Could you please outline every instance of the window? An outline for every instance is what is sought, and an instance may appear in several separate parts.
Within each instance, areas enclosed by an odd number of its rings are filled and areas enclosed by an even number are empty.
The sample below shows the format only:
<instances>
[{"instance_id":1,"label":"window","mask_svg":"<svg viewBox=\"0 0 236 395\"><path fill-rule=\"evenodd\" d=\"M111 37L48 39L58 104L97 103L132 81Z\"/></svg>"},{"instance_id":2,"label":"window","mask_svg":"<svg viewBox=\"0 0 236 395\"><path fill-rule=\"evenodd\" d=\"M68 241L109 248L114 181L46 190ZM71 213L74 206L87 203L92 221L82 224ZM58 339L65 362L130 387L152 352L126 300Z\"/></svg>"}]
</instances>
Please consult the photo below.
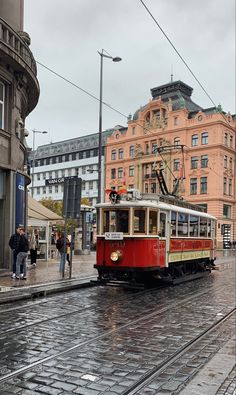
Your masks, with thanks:
<instances>
[{"instance_id":1,"label":"window","mask_svg":"<svg viewBox=\"0 0 236 395\"><path fill-rule=\"evenodd\" d=\"M58 171L56 169L55 174L55 178L58 178Z\"/></svg>"},{"instance_id":2,"label":"window","mask_svg":"<svg viewBox=\"0 0 236 395\"><path fill-rule=\"evenodd\" d=\"M178 117L174 117L174 126L177 126L178 124Z\"/></svg>"},{"instance_id":3,"label":"window","mask_svg":"<svg viewBox=\"0 0 236 395\"><path fill-rule=\"evenodd\" d=\"M145 193L148 193L149 192L149 188L148 183L145 183L144 186Z\"/></svg>"},{"instance_id":4,"label":"window","mask_svg":"<svg viewBox=\"0 0 236 395\"><path fill-rule=\"evenodd\" d=\"M143 209L135 209L134 212L134 225L133 223L134 229L134 233L145 233L146 215L146 211Z\"/></svg>"},{"instance_id":5,"label":"window","mask_svg":"<svg viewBox=\"0 0 236 395\"><path fill-rule=\"evenodd\" d=\"M200 218L200 237L207 237L207 218L201 217Z\"/></svg>"},{"instance_id":6,"label":"window","mask_svg":"<svg viewBox=\"0 0 236 395\"><path fill-rule=\"evenodd\" d=\"M223 179L223 194L226 195L227 193L227 179L225 176Z\"/></svg>"},{"instance_id":7,"label":"window","mask_svg":"<svg viewBox=\"0 0 236 395\"><path fill-rule=\"evenodd\" d=\"M37 187L37 194L40 194L40 187Z\"/></svg>"},{"instance_id":8,"label":"window","mask_svg":"<svg viewBox=\"0 0 236 395\"><path fill-rule=\"evenodd\" d=\"M145 151L146 155L149 155L149 143L146 143L145 146L146 147Z\"/></svg>"},{"instance_id":9,"label":"window","mask_svg":"<svg viewBox=\"0 0 236 395\"><path fill-rule=\"evenodd\" d=\"M46 194L46 187L44 185L43 190L43 194Z\"/></svg>"},{"instance_id":10,"label":"window","mask_svg":"<svg viewBox=\"0 0 236 395\"><path fill-rule=\"evenodd\" d=\"M206 194L207 192L207 177L201 177L200 182L200 193L202 194Z\"/></svg>"},{"instance_id":11,"label":"window","mask_svg":"<svg viewBox=\"0 0 236 395\"><path fill-rule=\"evenodd\" d=\"M130 157L134 157L134 146L133 145L129 147L129 155Z\"/></svg>"},{"instance_id":12,"label":"window","mask_svg":"<svg viewBox=\"0 0 236 395\"><path fill-rule=\"evenodd\" d=\"M224 136L224 144L227 145L228 145L228 133L225 133Z\"/></svg>"},{"instance_id":13,"label":"window","mask_svg":"<svg viewBox=\"0 0 236 395\"><path fill-rule=\"evenodd\" d=\"M58 185L55 185L55 193L58 193Z\"/></svg>"},{"instance_id":14,"label":"window","mask_svg":"<svg viewBox=\"0 0 236 395\"><path fill-rule=\"evenodd\" d=\"M227 165L228 159L226 155L224 157L224 168L227 168Z\"/></svg>"},{"instance_id":15,"label":"window","mask_svg":"<svg viewBox=\"0 0 236 395\"><path fill-rule=\"evenodd\" d=\"M191 169L197 169L198 167L198 157L191 157Z\"/></svg>"},{"instance_id":16,"label":"window","mask_svg":"<svg viewBox=\"0 0 236 395\"><path fill-rule=\"evenodd\" d=\"M232 196L232 179L229 179L228 192L229 195Z\"/></svg>"},{"instance_id":17,"label":"window","mask_svg":"<svg viewBox=\"0 0 236 395\"><path fill-rule=\"evenodd\" d=\"M52 172L50 170L49 175L49 179L52 179Z\"/></svg>"},{"instance_id":18,"label":"window","mask_svg":"<svg viewBox=\"0 0 236 395\"><path fill-rule=\"evenodd\" d=\"M173 166L173 170L176 171L180 170L180 159L174 159Z\"/></svg>"},{"instance_id":19,"label":"window","mask_svg":"<svg viewBox=\"0 0 236 395\"><path fill-rule=\"evenodd\" d=\"M49 193L52 193L52 185L49 185Z\"/></svg>"},{"instance_id":20,"label":"window","mask_svg":"<svg viewBox=\"0 0 236 395\"><path fill-rule=\"evenodd\" d=\"M208 208L207 204L203 203L199 204L197 204L199 207L203 209L203 212L207 212L207 206Z\"/></svg>"},{"instance_id":21,"label":"window","mask_svg":"<svg viewBox=\"0 0 236 395\"><path fill-rule=\"evenodd\" d=\"M233 165L232 158L229 158L229 167L232 171L233 168Z\"/></svg>"},{"instance_id":22,"label":"window","mask_svg":"<svg viewBox=\"0 0 236 395\"><path fill-rule=\"evenodd\" d=\"M81 171L82 169L82 173L83 175L86 174L86 167L84 166L82 166Z\"/></svg>"},{"instance_id":23,"label":"window","mask_svg":"<svg viewBox=\"0 0 236 395\"><path fill-rule=\"evenodd\" d=\"M161 212L160 215L160 229L159 233L160 237L166 237L166 213Z\"/></svg>"},{"instance_id":24,"label":"window","mask_svg":"<svg viewBox=\"0 0 236 395\"><path fill-rule=\"evenodd\" d=\"M229 205L224 204L223 207L223 217L226 218L230 219L231 217L231 206Z\"/></svg>"},{"instance_id":25,"label":"window","mask_svg":"<svg viewBox=\"0 0 236 395\"><path fill-rule=\"evenodd\" d=\"M112 169L111 170L111 179L115 179L116 177L116 169L114 168Z\"/></svg>"},{"instance_id":26,"label":"window","mask_svg":"<svg viewBox=\"0 0 236 395\"><path fill-rule=\"evenodd\" d=\"M190 194L193 195L197 194L197 178L191 178L190 181Z\"/></svg>"},{"instance_id":27,"label":"window","mask_svg":"<svg viewBox=\"0 0 236 395\"><path fill-rule=\"evenodd\" d=\"M135 135L135 127L132 127L132 135Z\"/></svg>"},{"instance_id":28,"label":"window","mask_svg":"<svg viewBox=\"0 0 236 395\"><path fill-rule=\"evenodd\" d=\"M194 135L192 135L192 146L197 146L198 144L198 135L196 134Z\"/></svg>"},{"instance_id":29,"label":"window","mask_svg":"<svg viewBox=\"0 0 236 395\"><path fill-rule=\"evenodd\" d=\"M86 184L84 180L82 180L82 190L85 191L86 189Z\"/></svg>"},{"instance_id":30,"label":"window","mask_svg":"<svg viewBox=\"0 0 236 395\"><path fill-rule=\"evenodd\" d=\"M37 173L37 179L39 182L41 174L39 173Z\"/></svg>"},{"instance_id":31,"label":"window","mask_svg":"<svg viewBox=\"0 0 236 395\"><path fill-rule=\"evenodd\" d=\"M176 228L177 213L173 211L171 213L171 236L176 236L177 226Z\"/></svg>"},{"instance_id":32,"label":"window","mask_svg":"<svg viewBox=\"0 0 236 395\"><path fill-rule=\"evenodd\" d=\"M43 175L43 180L46 180L46 172L44 172Z\"/></svg>"},{"instance_id":33,"label":"window","mask_svg":"<svg viewBox=\"0 0 236 395\"><path fill-rule=\"evenodd\" d=\"M0 129L3 129L4 127L4 109L5 93L5 87L0 81Z\"/></svg>"},{"instance_id":34,"label":"window","mask_svg":"<svg viewBox=\"0 0 236 395\"><path fill-rule=\"evenodd\" d=\"M152 154L156 154L157 152L157 143L156 142L152 142L151 145L151 152Z\"/></svg>"},{"instance_id":35,"label":"window","mask_svg":"<svg viewBox=\"0 0 236 395\"><path fill-rule=\"evenodd\" d=\"M93 181L89 181L89 189L92 190L93 188Z\"/></svg>"},{"instance_id":36,"label":"window","mask_svg":"<svg viewBox=\"0 0 236 395\"><path fill-rule=\"evenodd\" d=\"M229 144L232 149L233 147L233 137L231 134L229 138L230 140Z\"/></svg>"},{"instance_id":37,"label":"window","mask_svg":"<svg viewBox=\"0 0 236 395\"><path fill-rule=\"evenodd\" d=\"M118 178L122 178L123 176L123 168L118 168Z\"/></svg>"},{"instance_id":38,"label":"window","mask_svg":"<svg viewBox=\"0 0 236 395\"><path fill-rule=\"evenodd\" d=\"M123 148L120 148L118 152L118 155L119 159L123 159L124 157L124 152Z\"/></svg>"},{"instance_id":39,"label":"window","mask_svg":"<svg viewBox=\"0 0 236 395\"><path fill-rule=\"evenodd\" d=\"M174 139L174 146L176 146L180 145L180 139L181 138L177 137L175 138Z\"/></svg>"},{"instance_id":40,"label":"window","mask_svg":"<svg viewBox=\"0 0 236 395\"><path fill-rule=\"evenodd\" d=\"M182 236L187 237L188 235L188 214L182 213L178 213L178 236Z\"/></svg>"},{"instance_id":41,"label":"window","mask_svg":"<svg viewBox=\"0 0 236 395\"><path fill-rule=\"evenodd\" d=\"M208 144L208 133L207 132L203 132L201 135L201 141L202 145L204 145Z\"/></svg>"},{"instance_id":42,"label":"window","mask_svg":"<svg viewBox=\"0 0 236 395\"><path fill-rule=\"evenodd\" d=\"M189 236L196 237L198 236L199 222L199 218L196 216L190 215L190 221Z\"/></svg>"},{"instance_id":43,"label":"window","mask_svg":"<svg viewBox=\"0 0 236 395\"><path fill-rule=\"evenodd\" d=\"M118 232L129 233L129 211L127 210L118 210L114 211L110 210L104 210L103 215L103 233L108 232Z\"/></svg>"},{"instance_id":44,"label":"window","mask_svg":"<svg viewBox=\"0 0 236 395\"><path fill-rule=\"evenodd\" d=\"M151 184L151 193L156 193L157 192L156 189L156 183L154 182L152 183Z\"/></svg>"},{"instance_id":45,"label":"window","mask_svg":"<svg viewBox=\"0 0 236 395\"><path fill-rule=\"evenodd\" d=\"M132 165L133 166L129 166L129 176L134 176L134 166Z\"/></svg>"},{"instance_id":46,"label":"window","mask_svg":"<svg viewBox=\"0 0 236 395\"><path fill-rule=\"evenodd\" d=\"M202 155L201 158L201 168L207 168L208 166L208 155Z\"/></svg>"},{"instance_id":47,"label":"window","mask_svg":"<svg viewBox=\"0 0 236 395\"><path fill-rule=\"evenodd\" d=\"M72 169L70 167L68 170L68 176L70 177L72 174Z\"/></svg>"},{"instance_id":48,"label":"window","mask_svg":"<svg viewBox=\"0 0 236 395\"><path fill-rule=\"evenodd\" d=\"M112 150L111 153L111 160L116 160L116 150Z\"/></svg>"},{"instance_id":49,"label":"window","mask_svg":"<svg viewBox=\"0 0 236 395\"><path fill-rule=\"evenodd\" d=\"M157 223L158 213L155 209L155 212L154 210L150 210L149 213L149 234L157 234Z\"/></svg>"}]
</instances>

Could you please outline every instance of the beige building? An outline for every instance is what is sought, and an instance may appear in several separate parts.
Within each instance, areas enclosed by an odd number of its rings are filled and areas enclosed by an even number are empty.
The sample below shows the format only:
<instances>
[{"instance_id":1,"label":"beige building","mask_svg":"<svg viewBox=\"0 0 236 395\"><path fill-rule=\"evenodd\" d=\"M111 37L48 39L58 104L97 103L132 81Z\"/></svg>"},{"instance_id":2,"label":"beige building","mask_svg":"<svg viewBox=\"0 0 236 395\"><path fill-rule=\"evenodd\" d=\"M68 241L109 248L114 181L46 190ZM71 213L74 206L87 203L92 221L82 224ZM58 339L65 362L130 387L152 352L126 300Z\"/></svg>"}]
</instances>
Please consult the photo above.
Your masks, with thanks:
<instances>
[{"instance_id":1,"label":"beige building","mask_svg":"<svg viewBox=\"0 0 236 395\"><path fill-rule=\"evenodd\" d=\"M127 130L116 131L107 139L106 160L106 187L118 190L124 187L136 188L145 193L160 193L160 188L157 177L156 169L163 168L163 172L169 192L176 190L178 195L195 204L201 205L218 220L217 231L218 248L227 248L229 241L236 240L236 189L235 174L236 152L235 148L236 132L236 116L223 111L220 106L204 109L192 101L192 88L181 81L176 81L151 89L152 99L129 119Z\"/></svg>"},{"instance_id":2,"label":"beige building","mask_svg":"<svg viewBox=\"0 0 236 395\"><path fill-rule=\"evenodd\" d=\"M10 267L11 263L8 241L10 235L18 225L26 225L26 208L27 206L26 187L30 182L30 178L27 172L27 162L25 138L27 134L24 125L26 116L32 111L38 102L39 94L39 86L37 78L36 63L29 47L30 43L30 38L28 34L23 31L23 0L1 0L0 3L0 225L0 269Z\"/></svg>"}]
</instances>

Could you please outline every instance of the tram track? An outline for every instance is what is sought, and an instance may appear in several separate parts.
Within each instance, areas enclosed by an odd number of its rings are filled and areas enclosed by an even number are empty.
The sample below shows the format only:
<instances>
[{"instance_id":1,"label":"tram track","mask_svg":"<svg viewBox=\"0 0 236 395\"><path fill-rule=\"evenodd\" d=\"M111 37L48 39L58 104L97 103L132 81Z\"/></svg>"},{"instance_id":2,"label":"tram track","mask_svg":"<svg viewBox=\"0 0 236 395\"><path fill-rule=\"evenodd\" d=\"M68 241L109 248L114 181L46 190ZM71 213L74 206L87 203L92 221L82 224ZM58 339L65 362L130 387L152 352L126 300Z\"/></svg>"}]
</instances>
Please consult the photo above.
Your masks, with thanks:
<instances>
[{"instance_id":1,"label":"tram track","mask_svg":"<svg viewBox=\"0 0 236 395\"><path fill-rule=\"evenodd\" d=\"M172 311L178 307L181 307L185 304L187 304L197 298L202 297L210 291L208 287L207 291L202 291L194 294L187 298L179 300L180 301L171 304L156 311L151 312L126 323L115 327L114 329L108 330L99 335L93 337L87 340L82 341L57 353L53 354L15 370L9 373L5 374L0 377L0 384L1 384L19 375L27 372L45 363L56 359L63 356L71 353L75 351L79 351L84 347L106 338L115 333L118 333L123 330L128 328L132 328L150 320L152 320L156 317L168 313L168 311ZM201 338L202 334L195 339L189 342L189 346L193 344L195 340L196 341ZM225 317L227 318L236 309L232 309ZM220 291L222 287L219 287L213 291ZM220 318L218 322L222 322L224 318ZM150 375L144 379L146 380L150 379ZM214 327L214 323L210 328L210 329ZM152 372L152 374L157 374L157 372ZM188 345L182 349L185 350ZM14 336L16 333L14 328L14 330ZM163 368L164 365L159 368L164 369ZM44 320L49 321L53 319L52 317L50 320ZM67 313L62 316L68 315ZM208 333L208 330L204 332ZM23 327L20 329L24 329ZM176 356L177 359L177 353Z\"/></svg>"},{"instance_id":2,"label":"tram track","mask_svg":"<svg viewBox=\"0 0 236 395\"><path fill-rule=\"evenodd\" d=\"M86 307L70 311L60 314L58 314L52 317L38 320L24 325L19 326L15 326L9 329L0 330L0 338L2 334L9 334L13 333L15 335L16 331L20 331L27 328L31 328L35 326L63 318L68 317L75 314L80 314L94 307L92 304L86 304ZM176 302L170 305L166 308L162 311L165 312L170 309L170 310L178 306L183 303L187 303L192 300L200 297L209 292L208 288L207 291L201 291L197 293L195 292L190 296L186 298L180 299L176 304ZM158 291L167 288L166 286L162 286L152 289L148 289L133 293L128 299L126 295L115 300L117 304L125 300L127 303L127 299L133 300L133 299L143 295L148 294L153 291ZM16 310L21 309L22 311L22 306L13 309L1 311L1 314L6 313L12 312ZM156 311L146 314L149 318L149 315L156 314ZM37 304L47 303L48 301L41 302ZM34 304L30 304L31 305L26 307L34 307ZM159 313L163 312L159 309ZM217 288L220 289L220 287Z\"/></svg>"},{"instance_id":3,"label":"tram track","mask_svg":"<svg viewBox=\"0 0 236 395\"><path fill-rule=\"evenodd\" d=\"M211 325L208 329L204 331L186 344L179 350L175 352L172 356L168 357L164 362L160 364L145 375L133 385L126 390L121 393L121 395L135 395L147 385L155 378L156 379L163 371L165 369L175 362L181 357L195 345L201 341L213 331L215 330L235 314L236 310L234 307L230 312L223 317L217 322Z\"/></svg>"}]
</instances>

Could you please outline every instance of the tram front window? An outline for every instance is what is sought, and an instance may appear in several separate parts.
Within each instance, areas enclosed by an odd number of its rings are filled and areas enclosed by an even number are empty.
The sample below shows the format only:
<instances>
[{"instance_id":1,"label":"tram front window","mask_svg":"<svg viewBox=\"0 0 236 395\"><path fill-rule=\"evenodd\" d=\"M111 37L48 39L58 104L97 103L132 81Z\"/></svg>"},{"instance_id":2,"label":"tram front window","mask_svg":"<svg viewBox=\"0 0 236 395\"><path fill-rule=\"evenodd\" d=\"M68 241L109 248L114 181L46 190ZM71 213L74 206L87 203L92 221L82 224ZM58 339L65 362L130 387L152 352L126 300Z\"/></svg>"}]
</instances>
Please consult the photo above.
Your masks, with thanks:
<instances>
[{"instance_id":1,"label":"tram front window","mask_svg":"<svg viewBox=\"0 0 236 395\"><path fill-rule=\"evenodd\" d=\"M128 233L129 229L129 211L127 210L104 210L103 215L103 233L108 232L117 232Z\"/></svg>"}]
</instances>

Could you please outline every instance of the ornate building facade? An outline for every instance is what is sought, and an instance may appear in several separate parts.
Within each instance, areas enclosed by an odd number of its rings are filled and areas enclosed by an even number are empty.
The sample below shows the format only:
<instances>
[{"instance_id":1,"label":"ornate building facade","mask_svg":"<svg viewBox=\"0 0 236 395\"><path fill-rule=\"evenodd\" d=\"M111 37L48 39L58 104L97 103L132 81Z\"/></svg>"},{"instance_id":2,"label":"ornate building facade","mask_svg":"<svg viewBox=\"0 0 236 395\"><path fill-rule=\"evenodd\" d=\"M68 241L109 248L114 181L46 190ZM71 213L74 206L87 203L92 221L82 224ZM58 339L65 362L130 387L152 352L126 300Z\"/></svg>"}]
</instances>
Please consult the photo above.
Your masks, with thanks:
<instances>
[{"instance_id":1,"label":"ornate building facade","mask_svg":"<svg viewBox=\"0 0 236 395\"><path fill-rule=\"evenodd\" d=\"M181 81L176 81L151 89L152 99L129 119L127 131L116 131L107 139L106 160L106 188L118 190L126 187L139 189L142 193L160 193L156 170L162 168L168 190L171 194L175 190L178 194L188 201L202 206L218 219L217 233L218 248L227 248L228 242L236 239L236 186L235 175L236 153L236 116L223 112L220 106L205 109L193 102L191 97L193 89Z\"/></svg>"},{"instance_id":2,"label":"ornate building facade","mask_svg":"<svg viewBox=\"0 0 236 395\"><path fill-rule=\"evenodd\" d=\"M32 53L29 47L30 43L30 38L28 34L23 31L23 8L24 4L23 0L1 0L0 5L0 225L0 269L10 267L11 263L8 241L10 235L18 225L26 226L26 199L27 201L26 187L30 182L30 178L27 172L26 159L26 146L25 139L27 132L24 127L25 119L28 114L33 110L37 103L39 96L39 86L37 78L36 64Z\"/></svg>"}]
</instances>

